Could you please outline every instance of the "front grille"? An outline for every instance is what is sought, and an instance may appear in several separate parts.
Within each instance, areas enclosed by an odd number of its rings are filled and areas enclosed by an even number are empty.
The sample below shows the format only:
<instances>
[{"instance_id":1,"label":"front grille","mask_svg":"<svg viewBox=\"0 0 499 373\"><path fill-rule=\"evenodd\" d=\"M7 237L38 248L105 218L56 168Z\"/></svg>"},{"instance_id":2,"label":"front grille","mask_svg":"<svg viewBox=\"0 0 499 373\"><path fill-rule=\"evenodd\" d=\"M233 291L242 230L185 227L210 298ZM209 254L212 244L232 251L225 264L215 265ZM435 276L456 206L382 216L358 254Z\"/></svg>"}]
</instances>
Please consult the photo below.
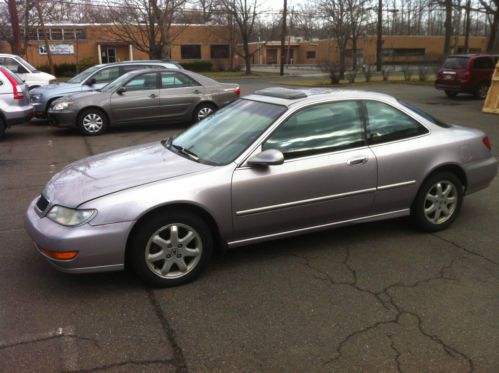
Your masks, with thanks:
<instances>
[{"instance_id":1,"label":"front grille","mask_svg":"<svg viewBox=\"0 0 499 373\"><path fill-rule=\"evenodd\" d=\"M36 205L36 206L39 210L43 212L48 207L49 203L49 201L42 195L40 195L40 197L37 202Z\"/></svg>"}]
</instances>

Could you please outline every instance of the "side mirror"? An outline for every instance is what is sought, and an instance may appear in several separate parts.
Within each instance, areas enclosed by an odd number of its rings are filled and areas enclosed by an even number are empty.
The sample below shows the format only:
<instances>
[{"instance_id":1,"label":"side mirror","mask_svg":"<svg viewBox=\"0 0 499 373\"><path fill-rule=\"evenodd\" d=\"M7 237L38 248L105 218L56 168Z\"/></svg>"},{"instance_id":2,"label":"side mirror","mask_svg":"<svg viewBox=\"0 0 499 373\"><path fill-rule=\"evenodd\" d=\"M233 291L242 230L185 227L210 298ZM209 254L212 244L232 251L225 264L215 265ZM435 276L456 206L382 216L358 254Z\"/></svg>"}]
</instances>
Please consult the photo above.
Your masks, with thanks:
<instances>
[{"instance_id":1,"label":"side mirror","mask_svg":"<svg viewBox=\"0 0 499 373\"><path fill-rule=\"evenodd\" d=\"M123 87L119 87L116 91L116 93L121 95L122 94L127 91L126 87L122 86Z\"/></svg>"},{"instance_id":2,"label":"side mirror","mask_svg":"<svg viewBox=\"0 0 499 373\"><path fill-rule=\"evenodd\" d=\"M89 86L91 86L95 84L96 83L96 79L94 78L92 78L88 80L85 84Z\"/></svg>"},{"instance_id":3,"label":"side mirror","mask_svg":"<svg viewBox=\"0 0 499 373\"><path fill-rule=\"evenodd\" d=\"M273 165L278 165L283 164L284 160L284 154L278 150L273 149L269 149L255 155L249 159L248 158L247 164L252 167L267 167Z\"/></svg>"}]
</instances>

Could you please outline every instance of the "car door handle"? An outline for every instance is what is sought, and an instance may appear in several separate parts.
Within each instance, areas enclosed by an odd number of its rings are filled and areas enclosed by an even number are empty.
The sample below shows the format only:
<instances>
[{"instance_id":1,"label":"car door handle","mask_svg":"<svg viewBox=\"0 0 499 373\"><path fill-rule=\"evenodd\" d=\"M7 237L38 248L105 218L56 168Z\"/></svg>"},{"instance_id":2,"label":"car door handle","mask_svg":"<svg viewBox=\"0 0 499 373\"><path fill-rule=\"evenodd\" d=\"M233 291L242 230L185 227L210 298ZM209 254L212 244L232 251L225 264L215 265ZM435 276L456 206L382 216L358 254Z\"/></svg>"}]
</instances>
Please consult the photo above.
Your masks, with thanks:
<instances>
[{"instance_id":1,"label":"car door handle","mask_svg":"<svg viewBox=\"0 0 499 373\"><path fill-rule=\"evenodd\" d=\"M149 98L155 98L158 96L156 94L153 94L149 95Z\"/></svg>"},{"instance_id":2,"label":"car door handle","mask_svg":"<svg viewBox=\"0 0 499 373\"><path fill-rule=\"evenodd\" d=\"M196 89L192 92L195 94L199 94L202 92L200 90Z\"/></svg>"},{"instance_id":3,"label":"car door handle","mask_svg":"<svg viewBox=\"0 0 499 373\"><path fill-rule=\"evenodd\" d=\"M358 158L354 158L347 161L347 164L350 165L358 165L367 163L368 159L367 157L360 157Z\"/></svg>"}]
</instances>

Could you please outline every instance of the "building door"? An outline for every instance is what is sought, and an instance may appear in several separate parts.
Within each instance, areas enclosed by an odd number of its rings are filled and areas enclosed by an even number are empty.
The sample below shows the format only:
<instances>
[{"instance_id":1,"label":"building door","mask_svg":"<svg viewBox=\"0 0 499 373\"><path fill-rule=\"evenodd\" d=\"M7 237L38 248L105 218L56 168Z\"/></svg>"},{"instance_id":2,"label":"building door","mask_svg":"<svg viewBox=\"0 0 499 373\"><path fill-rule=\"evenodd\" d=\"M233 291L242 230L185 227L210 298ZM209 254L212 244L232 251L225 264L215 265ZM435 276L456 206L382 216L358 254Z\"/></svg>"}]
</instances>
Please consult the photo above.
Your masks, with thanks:
<instances>
[{"instance_id":1,"label":"building door","mask_svg":"<svg viewBox=\"0 0 499 373\"><path fill-rule=\"evenodd\" d=\"M116 48L112 47L104 47L102 50L102 62L105 63L111 63L116 62Z\"/></svg>"},{"instance_id":2,"label":"building door","mask_svg":"<svg viewBox=\"0 0 499 373\"><path fill-rule=\"evenodd\" d=\"M267 49L267 64L277 64L277 49Z\"/></svg>"}]
</instances>

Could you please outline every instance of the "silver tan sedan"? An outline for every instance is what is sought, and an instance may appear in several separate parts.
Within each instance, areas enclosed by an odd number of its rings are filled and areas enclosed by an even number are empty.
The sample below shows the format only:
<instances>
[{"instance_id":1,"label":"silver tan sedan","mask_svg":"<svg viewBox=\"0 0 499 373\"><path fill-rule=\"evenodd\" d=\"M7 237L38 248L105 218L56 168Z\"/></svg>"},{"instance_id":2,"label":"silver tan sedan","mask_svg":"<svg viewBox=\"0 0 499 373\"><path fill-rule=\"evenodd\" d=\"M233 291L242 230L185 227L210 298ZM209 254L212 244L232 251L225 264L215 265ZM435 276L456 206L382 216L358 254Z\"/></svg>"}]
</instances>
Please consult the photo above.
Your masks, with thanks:
<instances>
[{"instance_id":1,"label":"silver tan sedan","mask_svg":"<svg viewBox=\"0 0 499 373\"><path fill-rule=\"evenodd\" d=\"M206 117L225 105L239 98L240 90L238 84L221 83L209 78L187 70L170 69L138 69L123 75L99 90L83 92L63 97L52 102L47 113L49 121L54 126L61 127L78 128L82 134L93 136L102 134L111 126L134 125L148 123L196 122Z\"/></svg>"},{"instance_id":2,"label":"silver tan sedan","mask_svg":"<svg viewBox=\"0 0 499 373\"><path fill-rule=\"evenodd\" d=\"M464 196L487 187L497 173L497 160L492 156L488 138L479 130L445 124L418 109L387 95L357 91L303 90L268 88L236 101L174 138L93 156L68 165L52 179L28 207L25 225L38 250L58 270L74 273L120 270L129 264L143 280L155 286L170 286L184 283L199 275L215 251L344 225L412 215L418 227L429 232L446 229L458 216Z\"/></svg>"}]
</instances>

